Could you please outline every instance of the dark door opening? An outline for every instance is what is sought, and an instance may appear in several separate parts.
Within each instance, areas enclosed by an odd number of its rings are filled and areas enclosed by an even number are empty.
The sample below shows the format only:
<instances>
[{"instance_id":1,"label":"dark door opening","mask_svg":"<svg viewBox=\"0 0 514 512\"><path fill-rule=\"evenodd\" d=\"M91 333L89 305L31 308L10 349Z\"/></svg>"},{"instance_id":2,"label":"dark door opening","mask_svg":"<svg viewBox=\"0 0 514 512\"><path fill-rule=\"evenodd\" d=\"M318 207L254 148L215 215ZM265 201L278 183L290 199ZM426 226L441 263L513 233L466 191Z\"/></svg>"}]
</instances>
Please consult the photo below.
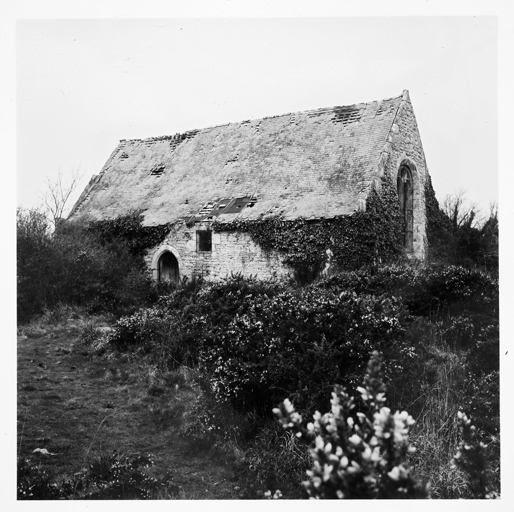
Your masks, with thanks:
<instances>
[{"instance_id":1,"label":"dark door opening","mask_svg":"<svg viewBox=\"0 0 514 512\"><path fill-rule=\"evenodd\" d=\"M403 218L402 227L402 237L404 248L408 251L413 251L413 195L412 176L408 167L402 166L398 174L397 184L398 186L398 194L400 202L400 210Z\"/></svg>"},{"instance_id":2,"label":"dark door opening","mask_svg":"<svg viewBox=\"0 0 514 512\"><path fill-rule=\"evenodd\" d=\"M158 267L158 272L159 282L169 282L178 283L179 277L179 271L178 262L176 258L172 253L167 251L159 258Z\"/></svg>"}]
</instances>

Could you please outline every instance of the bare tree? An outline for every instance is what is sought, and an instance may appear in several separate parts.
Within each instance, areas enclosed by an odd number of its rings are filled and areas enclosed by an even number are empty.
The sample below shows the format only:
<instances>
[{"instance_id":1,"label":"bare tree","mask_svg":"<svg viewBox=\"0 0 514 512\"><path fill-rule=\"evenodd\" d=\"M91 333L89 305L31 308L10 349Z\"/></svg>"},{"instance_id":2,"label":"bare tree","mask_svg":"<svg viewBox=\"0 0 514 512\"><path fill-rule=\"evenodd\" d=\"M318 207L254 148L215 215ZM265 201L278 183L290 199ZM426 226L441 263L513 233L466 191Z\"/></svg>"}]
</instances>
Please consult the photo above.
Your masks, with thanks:
<instances>
[{"instance_id":1,"label":"bare tree","mask_svg":"<svg viewBox=\"0 0 514 512\"><path fill-rule=\"evenodd\" d=\"M452 194L446 196L443 202L443 210L450 220L454 229L458 229L462 227L478 227L484 222L481 214L480 209L476 203L471 203L467 200L465 190L460 190Z\"/></svg>"},{"instance_id":2,"label":"bare tree","mask_svg":"<svg viewBox=\"0 0 514 512\"><path fill-rule=\"evenodd\" d=\"M69 201L70 197L77 187L82 177L82 173L77 169L71 173L71 177L67 179L63 177L61 170L53 181L47 177L47 188L42 197L45 210L55 229L59 222L64 218L64 214L69 205Z\"/></svg>"}]
</instances>

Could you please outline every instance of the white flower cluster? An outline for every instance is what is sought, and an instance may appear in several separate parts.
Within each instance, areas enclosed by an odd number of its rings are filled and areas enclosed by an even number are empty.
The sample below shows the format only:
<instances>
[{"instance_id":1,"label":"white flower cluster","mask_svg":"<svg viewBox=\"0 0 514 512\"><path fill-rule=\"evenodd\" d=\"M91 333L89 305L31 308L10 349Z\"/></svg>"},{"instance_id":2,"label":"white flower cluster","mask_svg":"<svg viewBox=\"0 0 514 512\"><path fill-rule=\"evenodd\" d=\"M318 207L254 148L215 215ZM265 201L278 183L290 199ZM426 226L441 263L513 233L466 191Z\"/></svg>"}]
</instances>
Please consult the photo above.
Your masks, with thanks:
<instances>
[{"instance_id":1,"label":"white flower cluster","mask_svg":"<svg viewBox=\"0 0 514 512\"><path fill-rule=\"evenodd\" d=\"M409 429L414 423L413 419L406 411L393 413L383 405L385 401L381 380L372 375L359 390L364 404L363 412L356 412L353 400L342 387L337 387L332 394L331 411L323 415L318 412L314 414L312 422L303 427L301 415L297 413L289 400L284 401L282 408L274 410L284 427L311 441L311 455L313 459L313 467L307 472L309 479L304 484L311 498L351 498L378 498L427 497L427 491L417 485L404 463L405 457L415 449L409 445ZM370 364L368 375L375 371Z\"/></svg>"}]
</instances>

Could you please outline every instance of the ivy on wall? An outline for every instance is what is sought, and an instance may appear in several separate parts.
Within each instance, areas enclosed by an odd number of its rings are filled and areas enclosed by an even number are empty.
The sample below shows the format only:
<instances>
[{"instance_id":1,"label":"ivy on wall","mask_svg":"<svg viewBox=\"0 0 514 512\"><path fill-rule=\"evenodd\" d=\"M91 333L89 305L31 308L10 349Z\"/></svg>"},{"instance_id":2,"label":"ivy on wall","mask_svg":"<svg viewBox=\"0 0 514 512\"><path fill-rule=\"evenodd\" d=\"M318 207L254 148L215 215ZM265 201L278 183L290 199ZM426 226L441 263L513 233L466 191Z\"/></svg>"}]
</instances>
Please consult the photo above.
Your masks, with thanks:
<instances>
[{"instance_id":1,"label":"ivy on wall","mask_svg":"<svg viewBox=\"0 0 514 512\"><path fill-rule=\"evenodd\" d=\"M446 215L440 208L438 200L437 201L430 176L427 176L425 187L426 230L428 250L428 255L430 259L442 256L447 257L448 247L451 242L451 224L449 219Z\"/></svg>"},{"instance_id":2,"label":"ivy on wall","mask_svg":"<svg viewBox=\"0 0 514 512\"><path fill-rule=\"evenodd\" d=\"M340 268L349 269L368 264L387 261L398 258L402 253L401 233L402 229L402 218L396 188L389 179L383 179L380 193L373 190L368 198L365 211L355 213L351 216L342 216L331 219L323 219L317 224L304 219L286 220L279 217L253 221L237 220L230 223L213 223L213 229L217 231L248 233L254 241L266 251L278 251L284 255L284 262L289 265L299 274L304 275L307 279L317 274L328 261Z\"/></svg>"},{"instance_id":3,"label":"ivy on wall","mask_svg":"<svg viewBox=\"0 0 514 512\"><path fill-rule=\"evenodd\" d=\"M102 244L110 244L119 241L126 243L131 254L137 257L143 257L147 249L157 246L163 241L170 230L170 224L159 225L155 226L143 226L142 223L144 218L141 210L136 210L128 214L112 219L99 220L89 223L87 230L98 238Z\"/></svg>"}]
</instances>

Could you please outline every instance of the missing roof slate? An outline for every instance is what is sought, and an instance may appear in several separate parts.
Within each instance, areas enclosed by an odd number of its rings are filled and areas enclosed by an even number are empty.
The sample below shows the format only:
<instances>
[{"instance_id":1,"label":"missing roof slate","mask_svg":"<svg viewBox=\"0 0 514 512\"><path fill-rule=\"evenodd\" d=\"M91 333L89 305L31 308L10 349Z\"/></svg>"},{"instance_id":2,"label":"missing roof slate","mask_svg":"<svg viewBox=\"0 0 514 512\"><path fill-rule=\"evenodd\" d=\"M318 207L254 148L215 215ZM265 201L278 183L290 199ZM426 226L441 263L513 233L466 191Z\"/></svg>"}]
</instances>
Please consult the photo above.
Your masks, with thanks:
<instances>
[{"instance_id":1,"label":"missing roof slate","mask_svg":"<svg viewBox=\"0 0 514 512\"><path fill-rule=\"evenodd\" d=\"M237 162L239 159L239 154L236 154L235 156L227 160L226 164Z\"/></svg>"},{"instance_id":2,"label":"missing roof slate","mask_svg":"<svg viewBox=\"0 0 514 512\"><path fill-rule=\"evenodd\" d=\"M245 197L216 199L205 204L198 213L183 217L188 223L195 222L199 222L205 220L211 220L222 214L238 214L245 208L252 208L256 203L258 199L254 196L243 196Z\"/></svg>"},{"instance_id":3,"label":"missing roof slate","mask_svg":"<svg viewBox=\"0 0 514 512\"><path fill-rule=\"evenodd\" d=\"M195 137L196 135L200 130L192 130L182 133L177 133L171 137L167 137L169 140L169 145L171 150L174 151L176 148L178 146L183 142L191 139Z\"/></svg>"},{"instance_id":4,"label":"missing roof slate","mask_svg":"<svg viewBox=\"0 0 514 512\"><path fill-rule=\"evenodd\" d=\"M210 214L216 203L216 201L208 201L201 209L198 213L197 216L205 216Z\"/></svg>"},{"instance_id":5,"label":"missing roof slate","mask_svg":"<svg viewBox=\"0 0 514 512\"><path fill-rule=\"evenodd\" d=\"M241 198L237 198L222 212L225 214L234 214L239 213L250 203L251 199L251 197L243 197ZM255 200L252 205L255 204Z\"/></svg>"},{"instance_id":6,"label":"missing roof slate","mask_svg":"<svg viewBox=\"0 0 514 512\"><path fill-rule=\"evenodd\" d=\"M162 164L156 166L151 170L150 175L158 177L160 177L163 173L165 169L165 166Z\"/></svg>"},{"instance_id":7,"label":"missing roof slate","mask_svg":"<svg viewBox=\"0 0 514 512\"><path fill-rule=\"evenodd\" d=\"M361 109L350 106L344 106L340 107L336 107L333 109L334 115L333 122L341 123L344 125L346 125L360 120L361 116Z\"/></svg>"},{"instance_id":8,"label":"missing roof slate","mask_svg":"<svg viewBox=\"0 0 514 512\"><path fill-rule=\"evenodd\" d=\"M221 214L222 213L226 213L225 209L235 200L232 198L223 198L225 199L220 199L213 208L210 213L210 216L217 216Z\"/></svg>"},{"instance_id":9,"label":"missing roof slate","mask_svg":"<svg viewBox=\"0 0 514 512\"><path fill-rule=\"evenodd\" d=\"M375 114L375 116L385 114L389 114L393 113L393 111L396 105L393 101L383 100L380 104Z\"/></svg>"}]
</instances>

